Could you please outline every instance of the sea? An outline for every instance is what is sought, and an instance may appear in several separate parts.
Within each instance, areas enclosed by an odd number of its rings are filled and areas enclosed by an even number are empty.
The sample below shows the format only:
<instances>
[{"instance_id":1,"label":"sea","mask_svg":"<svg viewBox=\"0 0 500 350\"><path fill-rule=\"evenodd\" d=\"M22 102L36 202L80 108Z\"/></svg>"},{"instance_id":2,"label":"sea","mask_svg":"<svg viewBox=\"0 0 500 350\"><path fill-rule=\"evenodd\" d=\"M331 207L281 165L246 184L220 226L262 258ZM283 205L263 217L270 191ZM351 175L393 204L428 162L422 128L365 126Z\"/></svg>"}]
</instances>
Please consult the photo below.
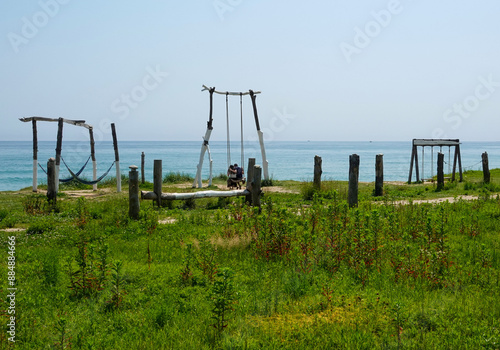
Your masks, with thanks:
<instances>
[{"instance_id":1,"label":"sea","mask_svg":"<svg viewBox=\"0 0 500 350\"><path fill-rule=\"evenodd\" d=\"M384 154L384 181L408 181L412 145L411 141L390 142L370 141L339 142L333 141L270 141L265 143L270 178L276 180L312 181L313 177L315 154L322 158L322 180L348 180L349 158L350 154L358 154L360 158L359 181L370 182L375 181L375 159L378 154ZM142 151L145 155L145 173L146 181L153 181L153 160L162 159L163 173L176 172L188 174L194 177L199 160L202 143L198 141L118 141L121 174L127 174L131 165L137 165L140 169ZM0 141L0 191L15 191L32 186L33 166L33 145L31 141ZM225 141L210 141L210 153L213 163L213 175L226 174L228 162L242 164L245 169L249 157L256 158L256 165L263 162L258 142L245 142L242 156L240 142L231 143L229 150ZM462 166L464 170L482 170L481 153L488 152L490 169L500 168L500 142L462 142L461 146ZM446 147L425 147L424 151L419 147L419 166L424 178L429 178L436 174L437 153L441 151L445 157L445 173L451 172L455 147L450 148ZM90 155L90 144L85 141L63 141L62 157L67 165L73 172L77 172L86 162ZM102 141L96 143L96 156L98 177L106 172L113 163L115 156L112 142ZM46 183L46 176L41 168L46 168L48 159L55 156L56 141L38 141L38 148L38 174L39 184ZM204 182L209 176L209 155L205 154L202 175ZM92 179L92 162L89 163L80 176L87 179ZM68 170L62 162L59 178L70 178ZM107 176L116 176L116 171L114 167Z\"/></svg>"}]
</instances>

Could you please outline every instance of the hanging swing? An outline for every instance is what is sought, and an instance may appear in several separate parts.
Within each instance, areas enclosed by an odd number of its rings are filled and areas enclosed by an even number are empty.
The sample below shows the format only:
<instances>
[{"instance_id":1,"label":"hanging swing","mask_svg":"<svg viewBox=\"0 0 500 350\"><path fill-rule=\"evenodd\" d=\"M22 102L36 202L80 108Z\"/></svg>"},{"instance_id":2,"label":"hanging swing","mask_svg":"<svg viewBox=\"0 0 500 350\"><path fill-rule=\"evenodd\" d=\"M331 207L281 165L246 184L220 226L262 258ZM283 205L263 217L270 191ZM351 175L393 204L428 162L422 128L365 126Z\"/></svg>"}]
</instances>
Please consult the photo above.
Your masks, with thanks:
<instances>
[{"instance_id":1,"label":"hanging swing","mask_svg":"<svg viewBox=\"0 0 500 350\"><path fill-rule=\"evenodd\" d=\"M263 134L260 127L255 99L259 91L255 92L251 90L247 92L224 92L216 91L214 87L209 88L203 84L203 91L208 90L210 95L210 107L209 118L206 131L201 149L199 161L195 178L192 187L202 188L202 182L201 175L205 152L209 152L210 168L209 186L211 186L212 180L212 160L210 156L209 143L210 138L213 127L213 94L215 93L223 95L226 95L226 147L227 157L226 161L228 169L231 164L230 126L229 119L229 96L240 96L240 115L241 151L241 165L244 165L244 145L243 112L242 99L243 95L250 95L252 102L253 112L261 150L264 179L269 179L268 164L265 151Z\"/></svg>"},{"instance_id":2,"label":"hanging swing","mask_svg":"<svg viewBox=\"0 0 500 350\"><path fill-rule=\"evenodd\" d=\"M227 164L228 174L227 174L229 178L228 182L228 186L231 187L234 185L241 188L241 182L245 183L245 179L242 176L240 180L235 180L238 178L237 174L230 171L233 167L231 156L230 133L229 114L228 97L229 93L226 91L226 130ZM244 167L243 169L244 161L244 150L243 127L243 118L242 97L243 95L240 91L240 129L241 137L240 141L241 145L241 152L240 150L241 157L241 162L240 167L242 172L241 177L244 172Z\"/></svg>"}]
</instances>

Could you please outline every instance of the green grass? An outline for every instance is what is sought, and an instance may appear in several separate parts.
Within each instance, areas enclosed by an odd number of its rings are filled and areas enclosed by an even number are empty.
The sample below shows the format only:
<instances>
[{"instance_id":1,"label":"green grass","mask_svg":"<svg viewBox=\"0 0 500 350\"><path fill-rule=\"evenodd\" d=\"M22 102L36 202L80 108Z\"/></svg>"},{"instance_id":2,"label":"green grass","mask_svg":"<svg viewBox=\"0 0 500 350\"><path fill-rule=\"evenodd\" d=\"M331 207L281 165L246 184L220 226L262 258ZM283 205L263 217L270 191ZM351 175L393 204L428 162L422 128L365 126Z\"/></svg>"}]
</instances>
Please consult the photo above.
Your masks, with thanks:
<instances>
[{"instance_id":1,"label":"green grass","mask_svg":"<svg viewBox=\"0 0 500 350\"><path fill-rule=\"evenodd\" d=\"M262 211L243 205L243 198L196 200L195 206L188 209L183 201L175 201L167 208L156 208L151 201L141 201L141 218L137 221L129 219L126 181L122 193L100 192L93 198L81 199L60 193L56 211L45 205L45 198L28 190L14 193L0 192L0 228L28 229L14 232L0 231L0 240L5 250L0 270L0 299L5 305L0 313L6 315L8 237L16 236L16 349L54 348L91 349L436 349L499 349L500 287L500 201L497 197L499 172L494 169L491 184L485 185L477 172L467 172L463 183L450 183L439 193L433 184L386 184L383 198L373 198L373 184L360 184L359 208L349 209L346 202L347 186L346 182L324 181L321 191L311 191L312 184L289 181L273 183L292 193L264 192ZM477 195L480 199L453 203L393 205L394 201L460 196L466 194ZM5 324L0 331L0 348L9 348ZM190 191L166 184L163 191ZM152 184L147 183L140 187L147 190Z\"/></svg>"}]
</instances>

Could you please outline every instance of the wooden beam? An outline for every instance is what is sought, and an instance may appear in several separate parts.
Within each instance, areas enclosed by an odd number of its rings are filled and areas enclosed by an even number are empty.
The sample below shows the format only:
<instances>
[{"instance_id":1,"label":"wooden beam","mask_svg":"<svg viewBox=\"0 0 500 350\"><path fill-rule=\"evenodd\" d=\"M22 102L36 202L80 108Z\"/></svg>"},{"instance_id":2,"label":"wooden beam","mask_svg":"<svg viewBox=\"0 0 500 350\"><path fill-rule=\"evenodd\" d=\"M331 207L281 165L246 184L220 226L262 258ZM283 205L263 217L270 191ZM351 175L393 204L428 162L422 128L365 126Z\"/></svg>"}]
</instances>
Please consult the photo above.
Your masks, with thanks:
<instances>
[{"instance_id":1,"label":"wooden beam","mask_svg":"<svg viewBox=\"0 0 500 350\"><path fill-rule=\"evenodd\" d=\"M117 139L115 125L114 123L111 123L111 127L113 143L114 150L115 156L116 177L117 185L117 192L120 193L121 191L121 174L119 160L119 155Z\"/></svg>"},{"instance_id":2,"label":"wooden beam","mask_svg":"<svg viewBox=\"0 0 500 350\"><path fill-rule=\"evenodd\" d=\"M86 128L88 129L92 127L91 125L85 123L85 120L73 120L61 118L51 118L41 117L33 116L35 117L29 117L19 118L19 120L23 122L38 121L57 122L61 119L62 119L64 123L66 123L77 126L81 126Z\"/></svg>"},{"instance_id":3,"label":"wooden beam","mask_svg":"<svg viewBox=\"0 0 500 350\"><path fill-rule=\"evenodd\" d=\"M202 85L203 89L200 91L205 91L207 90L211 91L213 89L213 92L218 94L225 95L234 95L232 96L248 95L252 93L252 89L251 91L250 89L249 92L230 92L226 91L224 92L220 91L216 91L215 88L211 88L207 87L206 85ZM255 94L260 94L261 92L259 91L255 91L257 92L253 92Z\"/></svg>"},{"instance_id":4,"label":"wooden beam","mask_svg":"<svg viewBox=\"0 0 500 350\"><path fill-rule=\"evenodd\" d=\"M461 144L460 143L459 139L414 139L412 143L416 146L455 146L459 144Z\"/></svg>"},{"instance_id":5,"label":"wooden beam","mask_svg":"<svg viewBox=\"0 0 500 350\"><path fill-rule=\"evenodd\" d=\"M215 191L211 190L207 191L202 191L186 193L161 193L161 200L183 200L205 198L222 197L226 197L245 196L251 193L246 189L240 189L242 190L222 191ZM141 191L141 199L150 200L156 200L159 198L155 192Z\"/></svg>"}]
</instances>

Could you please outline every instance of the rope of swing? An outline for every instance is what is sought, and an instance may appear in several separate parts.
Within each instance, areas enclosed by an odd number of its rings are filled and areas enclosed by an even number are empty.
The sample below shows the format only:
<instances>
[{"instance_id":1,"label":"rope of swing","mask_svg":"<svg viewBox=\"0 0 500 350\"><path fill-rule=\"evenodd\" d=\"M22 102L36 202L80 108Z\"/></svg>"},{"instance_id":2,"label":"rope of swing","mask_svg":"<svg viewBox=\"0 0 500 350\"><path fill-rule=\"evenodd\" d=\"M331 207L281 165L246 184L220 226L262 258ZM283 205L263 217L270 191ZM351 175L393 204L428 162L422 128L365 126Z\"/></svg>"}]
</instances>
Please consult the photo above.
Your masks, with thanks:
<instances>
[{"instance_id":1,"label":"rope of swing","mask_svg":"<svg viewBox=\"0 0 500 350\"><path fill-rule=\"evenodd\" d=\"M228 96L229 94L230 93L226 92L226 116L227 136L227 168L229 168L231 164L230 140L229 121L229 115L228 100Z\"/></svg>"},{"instance_id":2,"label":"rope of swing","mask_svg":"<svg viewBox=\"0 0 500 350\"><path fill-rule=\"evenodd\" d=\"M240 91L240 113L241 131L241 165L239 166L243 167L244 163L244 147L243 128L243 118L242 99L242 94Z\"/></svg>"}]
</instances>

